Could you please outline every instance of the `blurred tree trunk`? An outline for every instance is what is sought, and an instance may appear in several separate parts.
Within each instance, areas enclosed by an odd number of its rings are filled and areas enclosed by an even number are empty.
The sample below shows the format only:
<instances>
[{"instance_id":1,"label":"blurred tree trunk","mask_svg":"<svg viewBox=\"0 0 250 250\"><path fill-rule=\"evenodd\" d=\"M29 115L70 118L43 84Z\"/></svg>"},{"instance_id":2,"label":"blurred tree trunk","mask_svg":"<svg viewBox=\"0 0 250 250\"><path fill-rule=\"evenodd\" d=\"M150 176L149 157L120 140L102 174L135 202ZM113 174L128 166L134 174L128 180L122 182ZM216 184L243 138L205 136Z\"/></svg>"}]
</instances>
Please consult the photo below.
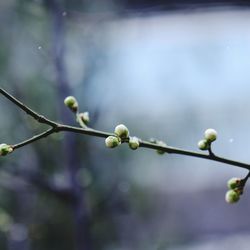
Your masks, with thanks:
<instances>
[{"instance_id":1,"label":"blurred tree trunk","mask_svg":"<svg viewBox=\"0 0 250 250\"><path fill-rule=\"evenodd\" d=\"M75 230L74 235L76 243L76 250L91 250L90 222L90 216L86 204L86 196L77 180L77 176L80 166L78 158L79 156L76 149L77 147L76 139L77 135L70 133L65 135L65 138L63 144L63 154L60 156L62 165L67 171L69 178L74 202L72 204L72 208L75 226ZM63 104L63 101L65 97L72 94L68 81L64 61L64 36L63 17L61 7L57 0L47 0L46 2L52 14L53 22L53 56L57 78L57 87L59 98L59 107L60 118L63 123L67 124L71 122L73 118Z\"/></svg>"},{"instance_id":2,"label":"blurred tree trunk","mask_svg":"<svg viewBox=\"0 0 250 250\"><path fill-rule=\"evenodd\" d=\"M22 190L18 189L20 190L16 190L16 198L17 204L15 213L14 218L15 223L12 224L9 232L8 239L8 250L29 250L30 248L30 240L28 236L28 229L25 223L26 220L26 222L30 220L29 216L31 212L30 206L26 206L31 204L30 200L31 201L33 194L30 194L30 190ZM27 214L27 210L29 211Z\"/></svg>"}]
</instances>

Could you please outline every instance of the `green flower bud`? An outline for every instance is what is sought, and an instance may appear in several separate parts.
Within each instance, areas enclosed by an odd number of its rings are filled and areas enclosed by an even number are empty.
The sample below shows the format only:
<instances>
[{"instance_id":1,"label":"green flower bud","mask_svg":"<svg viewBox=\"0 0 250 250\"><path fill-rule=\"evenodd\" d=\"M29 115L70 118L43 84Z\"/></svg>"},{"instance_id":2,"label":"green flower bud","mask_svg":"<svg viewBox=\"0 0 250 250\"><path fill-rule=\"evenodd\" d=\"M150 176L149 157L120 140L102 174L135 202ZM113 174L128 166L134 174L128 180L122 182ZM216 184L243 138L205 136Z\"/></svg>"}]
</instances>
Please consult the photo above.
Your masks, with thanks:
<instances>
[{"instance_id":1,"label":"green flower bud","mask_svg":"<svg viewBox=\"0 0 250 250\"><path fill-rule=\"evenodd\" d=\"M13 152L13 148L9 145L5 144L0 144L0 156L4 156L12 152Z\"/></svg>"},{"instance_id":2,"label":"green flower bud","mask_svg":"<svg viewBox=\"0 0 250 250\"><path fill-rule=\"evenodd\" d=\"M105 139L105 143L107 147L112 148L116 147L121 144L121 142L119 138L115 136L109 136Z\"/></svg>"},{"instance_id":3,"label":"green flower bud","mask_svg":"<svg viewBox=\"0 0 250 250\"><path fill-rule=\"evenodd\" d=\"M149 141L151 143L157 143L157 140L154 138L150 138Z\"/></svg>"},{"instance_id":4,"label":"green flower bud","mask_svg":"<svg viewBox=\"0 0 250 250\"><path fill-rule=\"evenodd\" d=\"M205 139L201 140L200 140L197 145L198 145L199 149L202 150L208 150L209 146L209 142Z\"/></svg>"},{"instance_id":5,"label":"green flower bud","mask_svg":"<svg viewBox=\"0 0 250 250\"><path fill-rule=\"evenodd\" d=\"M240 195L236 192L234 190L230 190L226 192L225 198L226 202L231 204L234 203L238 202L240 198Z\"/></svg>"},{"instance_id":6,"label":"green flower bud","mask_svg":"<svg viewBox=\"0 0 250 250\"><path fill-rule=\"evenodd\" d=\"M78 118L79 116L79 120L80 118L85 124L89 123L90 119L89 116L89 112L82 112L84 113L79 113Z\"/></svg>"},{"instance_id":7,"label":"green flower bud","mask_svg":"<svg viewBox=\"0 0 250 250\"><path fill-rule=\"evenodd\" d=\"M212 142L216 140L217 138L217 134L216 130L209 128L211 129L207 129L204 134L205 139L209 142Z\"/></svg>"},{"instance_id":8,"label":"green flower bud","mask_svg":"<svg viewBox=\"0 0 250 250\"><path fill-rule=\"evenodd\" d=\"M156 144L160 146L164 146L163 147L167 146L167 144L165 142L161 141L156 141ZM157 153L161 155L165 153L165 151L161 150L159 150L158 148Z\"/></svg>"},{"instance_id":9,"label":"green flower bud","mask_svg":"<svg viewBox=\"0 0 250 250\"><path fill-rule=\"evenodd\" d=\"M235 189L239 187L241 180L242 179L234 177L230 179L229 179L227 183L227 187L230 189Z\"/></svg>"},{"instance_id":10,"label":"green flower bud","mask_svg":"<svg viewBox=\"0 0 250 250\"><path fill-rule=\"evenodd\" d=\"M238 187L233 190L240 195L244 194L243 193L243 187Z\"/></svg>"},{"instance_id":11,"label":"green flower bud","mask_svg":"<svg viewBox=\"0 0 250 250\"><path fill-rule=\"evenodd\" d=\"M139 147L140 143L138 138L136 137L130 137L129 140L129 147L133 150L135 150Z\"/></svg>"},{"instance_id":12,"label":"green flower bud","mask_svg":"<svg viewBox=\"0 0 250 250\"><path fill-rule=\"evenodd\" d=\"M76 112L78 109L78 103L75 97L71 96L69 96L64 99L64 104L74 112Z\"/></svg>"},{"instance_id":13,"label":"green flower bud","mask_svg":"<svg viewBox=\"0 0 250 250\"><path fill-rule=\"evenodd\" d=\"M128 129L125 125L121 124L120 124L116 126L115 129L114 133L119 137L122 139L124 139L128 138L129 134L129 130Z\"/></svg>"}]
</instances>

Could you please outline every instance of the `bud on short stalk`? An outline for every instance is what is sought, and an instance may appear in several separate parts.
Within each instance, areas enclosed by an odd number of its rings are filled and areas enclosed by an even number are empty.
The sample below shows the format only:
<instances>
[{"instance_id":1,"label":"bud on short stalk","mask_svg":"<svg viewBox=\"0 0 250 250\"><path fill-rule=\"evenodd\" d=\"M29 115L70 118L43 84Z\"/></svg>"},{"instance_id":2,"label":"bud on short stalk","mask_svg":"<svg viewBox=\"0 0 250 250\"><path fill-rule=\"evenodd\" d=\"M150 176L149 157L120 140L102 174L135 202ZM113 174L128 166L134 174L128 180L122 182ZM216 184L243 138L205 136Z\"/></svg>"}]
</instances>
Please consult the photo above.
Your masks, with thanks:
<instances>
[{"instance_id":1,"label":"bud on short stalk","mask_svg":"<svg viewBox=\"0 0 250 250\"><path fill-rule=\"evenodd\" d=\"M208 150L209 148L209 143L206 139L202 139L204 140L200 140L198 143L198 146L200 150Z\"/></svg>"},{"instance_id":2,"label":"bud on short stalk","mask_svg":"<svg viewBox=\"0 0 250 250\"><path fill-rule=\"evenodd\" d=\"M116 126L114 132L116 135L122 139L125 139L129 137L129 132L128 128L124 125L122 124L120 124Z\"/></svg>"},{"instance_id":3,"label":"bud on short stalk","mask_svg":"<svg viewBox=\"0 0 250 250\"><path fill-rule=\"evenodd\" d=\"M216 140L217 138L217 134L216 130L215 130L211 128L210 128L206 130L204 134L204 138L209 142L212 142Z\"/></svg>"},{"instance_id":4,"label":"bud on short stalk","mask_svg":"<svg viewBox=\"0 0 250 250\"><path fill-rule=\"evenodd\" d=\"M0 156L4 156L12 152L13 152L13 148L11 146L4 143L2 144L0 144Z\"/></svg>"},{"instance_id":5,"label":"bud on short stalk","mask_svg":"<svg viewBox=\"0 0 250 250\"><path fill-rule=\"evenodd\" d=\"M64 104L74 112L76 112L78 109L78 103L75 97L71 96L69 96L64 99Z\"/></svg>"},{"instance_id":6,"label":"bud on short stalk","mask_svg":"<svg viewBox=\"0 0 250 250\"><path fill-rule=\"evenodd\" d=\"M135 150L139 147L140 143L138 138L136 137L130 137L129 140L129 147L133 150Z\"/></svg>"},{"instance_id":7,"label":"bud on short stalk","mask_svg":"<svg viewBox=\"0 0 250 250\"><path fill-rule=\"evenodd\" d=\"M240 186L241 180L242 179L234 177L230 179L229 179L227 183L227 184L228 189L232 189L231 190L238 188Z\"/></svg>"},{"instance_id":8,"label":"bud on short stalk","mask_svg":"<svg viewBox=\"0 0 250 250\"><path fill-rule=\"evenodd\" d=\"M225 198L226 202L232 204L238 202L240 198L240 194L233 190L230 190L226 192Z\"/></svg>"},{"instance_id":9,"label":"bud on short stalk","mask_svg":"<svg viewBox=\"0 0 250 250\"><path fill-rule=\"evenodd\" d=\"M119 138L115 136L109 136L105 139L105 143L107 147L112 148L116 147L121 144L120 138Z\"/></svg>"}]
</instances>

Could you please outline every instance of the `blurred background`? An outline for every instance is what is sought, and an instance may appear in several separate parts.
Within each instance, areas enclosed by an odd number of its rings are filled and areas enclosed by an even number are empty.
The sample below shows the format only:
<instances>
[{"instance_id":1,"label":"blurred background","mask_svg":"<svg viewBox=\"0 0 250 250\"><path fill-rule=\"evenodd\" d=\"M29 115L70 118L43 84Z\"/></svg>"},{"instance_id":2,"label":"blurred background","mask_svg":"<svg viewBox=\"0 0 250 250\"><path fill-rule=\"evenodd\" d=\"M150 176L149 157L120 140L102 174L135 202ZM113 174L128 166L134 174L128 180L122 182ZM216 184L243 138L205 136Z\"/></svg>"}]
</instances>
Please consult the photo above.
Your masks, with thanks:
<instances>
[{"instance_id":1,"label":"blurred background","mask_svg":"<svg viewBox=\"0 0 250 250\"><path fill-rule=\"evenodd\" d=\"M111 132L118 123L127 124L131 134L146 140L152 137L163 140L170 145L197 151L197 142L202 139L204 130L211 127L218 131L218 139L214 144L214 152L219 155L240 161L249 162L250 118L248 111L250 107L249 93L250 89L250 10L248 1L161 1L63 0L0 0L0 85L33 109L51 119L76 126L74 117L62 103L66 95L76 95L81 111L90 111L90 127ZM105 147L103 139L67 133L54 135L23 148L0 160L0 249L7 250L96 250L178 250L249 249L250 220L248 216L250 205L250 188L248 184L239 204L227 205L224 200L227 179L235 176L242 178L247 174L246 170L205 160L176 155L157 155L153 150L141 149L132 152L126 145L111 150ZM14 144L45 130L46 126L39 124L3 97L0 97L0 133L1 143Z\"/></svg>"}]
</instances>

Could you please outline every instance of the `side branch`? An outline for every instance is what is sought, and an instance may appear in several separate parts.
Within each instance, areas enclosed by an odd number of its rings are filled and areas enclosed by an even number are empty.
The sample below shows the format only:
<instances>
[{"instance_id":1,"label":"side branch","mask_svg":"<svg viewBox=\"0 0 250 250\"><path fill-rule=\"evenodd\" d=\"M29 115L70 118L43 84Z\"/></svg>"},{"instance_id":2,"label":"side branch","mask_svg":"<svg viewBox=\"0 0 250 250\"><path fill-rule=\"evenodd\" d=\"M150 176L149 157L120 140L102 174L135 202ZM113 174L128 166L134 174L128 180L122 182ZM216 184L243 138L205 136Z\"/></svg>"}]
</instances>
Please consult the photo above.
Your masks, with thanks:
<instances>
[{"instance_id":1,"label":"side branch","mask_svg":"<svg viewBox=\"0 0 250 250\"><path fill-rule=\"evenodd\" d=\"M51 128L44 132L40 134L33 136L33 137L26 140L17 144L13 145L11 145L12 149L14 150L18 148L20 148L24 146L32 143L36 141L46 137L50 135L51 134L55 133L57 129L56 127L52 128Z\"/></svg>"}]
</instances>

